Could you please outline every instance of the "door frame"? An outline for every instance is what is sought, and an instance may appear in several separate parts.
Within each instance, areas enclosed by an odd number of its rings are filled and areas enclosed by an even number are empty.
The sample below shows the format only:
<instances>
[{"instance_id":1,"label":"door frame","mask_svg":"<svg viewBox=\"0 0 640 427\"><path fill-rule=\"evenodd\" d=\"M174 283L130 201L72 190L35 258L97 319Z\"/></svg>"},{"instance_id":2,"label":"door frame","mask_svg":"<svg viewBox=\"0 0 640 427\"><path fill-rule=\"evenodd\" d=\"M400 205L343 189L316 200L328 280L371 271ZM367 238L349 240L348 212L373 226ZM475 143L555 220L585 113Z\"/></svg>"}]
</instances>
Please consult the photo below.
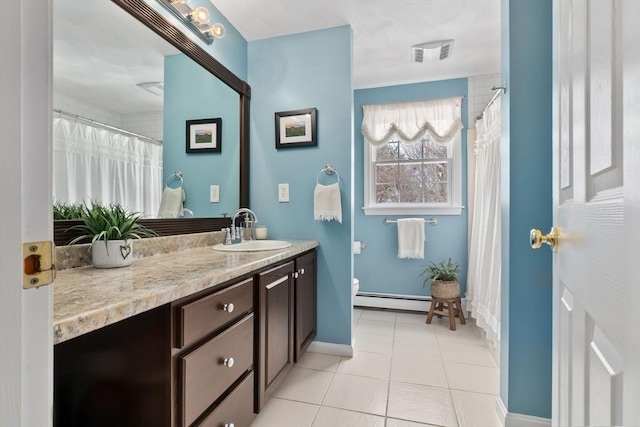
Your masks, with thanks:
<instances>
[{"instance_id":1,"label":"door frame","mask_svg":"<svg viewBox=\"0 0 640 427\"><path fill-rule=\"evenodd\" d=\"M52 240L51 175L52 46L52 3L46 0L3 2L3 11L0 17L0 130L0 174L3 184L0 188L0 240L0 347L0 425L23 427L52 425L53 398L53 347L52 324L53 310L52 285L23 291L22 284L22 243L27 242Z\"/></svg>"}]
</instances>

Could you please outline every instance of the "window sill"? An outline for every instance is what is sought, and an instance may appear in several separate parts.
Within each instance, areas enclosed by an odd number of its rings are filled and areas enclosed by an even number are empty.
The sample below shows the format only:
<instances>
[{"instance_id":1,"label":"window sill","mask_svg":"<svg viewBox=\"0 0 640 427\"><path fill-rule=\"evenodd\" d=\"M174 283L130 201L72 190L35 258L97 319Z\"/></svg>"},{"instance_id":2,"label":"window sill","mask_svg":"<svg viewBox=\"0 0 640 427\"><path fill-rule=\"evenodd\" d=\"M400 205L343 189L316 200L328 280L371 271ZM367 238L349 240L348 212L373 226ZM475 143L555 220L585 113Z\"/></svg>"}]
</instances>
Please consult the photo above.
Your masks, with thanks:
<instances>
[{"instance_id":1,"label":"window sill","mask_svg":"<svg viewBox=\"0 0 640 427\"><path fill-rule=\"evenodd\" d=\"M446 207L363 207L364 214L367 215L461 215L464 208L463 206L453 207Z\"/></svg>"}]
</instances>

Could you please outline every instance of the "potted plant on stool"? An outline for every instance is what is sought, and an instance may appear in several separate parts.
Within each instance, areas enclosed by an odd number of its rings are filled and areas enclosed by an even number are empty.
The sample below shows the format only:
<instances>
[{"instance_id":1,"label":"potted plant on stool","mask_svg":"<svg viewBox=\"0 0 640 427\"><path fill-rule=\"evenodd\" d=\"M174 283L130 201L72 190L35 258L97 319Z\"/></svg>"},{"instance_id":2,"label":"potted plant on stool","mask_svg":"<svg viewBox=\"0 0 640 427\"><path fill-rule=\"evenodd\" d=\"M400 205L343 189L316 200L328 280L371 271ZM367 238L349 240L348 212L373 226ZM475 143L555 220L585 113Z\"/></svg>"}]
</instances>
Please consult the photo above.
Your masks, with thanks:
<instances>
[{"instance_id":1,"label":"potted plant on stool","mask_svg":"<svg viewBox=\"0 0 640 427\"><path fill-rule=\"evenodd\" d=\"M443 261L437 264L433 262L426 266L420 275L425 277L423 284L424 287L431 280L431 294L432 300L426 323L430 324L434 313L440 317L447 314L450 322L450 329L455 331L455 317L458 316L462 324L466 324L461 306L460 291L460 286L457 280L457 275L461 267L450 259L447 262Z\"/></svg>"},{"instance_id":2,"label":"potted plant on stool","mask_svg":"<svg viewBox=\"0 0 640 427\"><path fill-rule=\"evenodd\" d=\"M426 266L420 275L426 277L423 281L423 286L425 286L431 280L431 296L439 298L452 298L459 297L460 293L460 286L456 279L460 269L459 265L450 259L446 263L443 261L437 264L433 262Z\"/></svg>"},{"instance_id":3,"label":"potted plant on stool","mask_svg":"<svg viewBox=\"0 0 640 427\"><path fill-rule=\"evenodd\" d=\"M127 266L131 264L133 259L133 248L132 239L139 239L143 237L151 237L157 234L137 222L142 214L128 211L116 202L106 206L92 201L90 206L83 205L79 218L83 223L69 228L82 231L84 234L73 239L69 244L73 244L86 239L91 239L92 259L93 266L97 268L111 268Z\"/></svg>"}]
</instances>

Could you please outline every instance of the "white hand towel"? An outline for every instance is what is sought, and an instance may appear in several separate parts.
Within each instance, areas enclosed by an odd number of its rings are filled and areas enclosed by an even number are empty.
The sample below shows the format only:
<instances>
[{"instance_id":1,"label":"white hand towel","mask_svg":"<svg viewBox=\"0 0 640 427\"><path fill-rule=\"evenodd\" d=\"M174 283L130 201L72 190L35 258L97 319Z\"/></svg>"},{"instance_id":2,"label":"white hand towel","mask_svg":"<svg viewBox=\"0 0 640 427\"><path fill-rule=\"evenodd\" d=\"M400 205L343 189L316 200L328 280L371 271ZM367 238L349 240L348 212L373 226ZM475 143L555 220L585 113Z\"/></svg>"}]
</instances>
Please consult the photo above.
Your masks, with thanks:
<instances>
[{"instance_id":1,"label":"white hand towel","mask_svg":"<svg viewBox=\"0 0 640 427\"><path fill-rule=\"evenodd\" d=\"M424 259L424 246L425 242L424 225L424 220L421 218L406 218L397 220L398 238L398 258L411 258Z\"/></svg>"},{"instance_id":2,"label":"white hand towel","mask_svg":"<svg viewBox=\"0 0 640 427\"><path fill-rule=\"evenodd\" d=\"M183 207L183 187L177 188L165 187L162 196L158 214L158 218L177 218L179 214Z\"/></svg>"},{"instance_id":3,"label":"white hand towel","mask_svg":"<svg viewBox=\"0 0 640 427\"><path fill-rule=\"evenodd\" d=\"M333 183L335 184L327 185L317 184L314 191L314 220L319 221L329 221L334 220L340 223L342 222L342 217L340 193L339 183Z\"/></svg>"}]
</instances>

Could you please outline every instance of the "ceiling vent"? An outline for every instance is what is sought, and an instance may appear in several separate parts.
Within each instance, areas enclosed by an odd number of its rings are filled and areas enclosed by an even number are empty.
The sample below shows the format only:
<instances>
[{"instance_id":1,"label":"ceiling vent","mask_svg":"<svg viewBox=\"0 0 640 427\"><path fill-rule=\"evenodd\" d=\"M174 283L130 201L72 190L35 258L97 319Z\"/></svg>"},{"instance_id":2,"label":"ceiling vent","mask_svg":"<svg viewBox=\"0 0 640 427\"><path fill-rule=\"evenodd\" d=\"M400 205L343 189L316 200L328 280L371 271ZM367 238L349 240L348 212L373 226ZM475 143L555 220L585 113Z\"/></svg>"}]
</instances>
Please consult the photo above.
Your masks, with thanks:
<instances>
[{"instance_id":1,"label":"ceiling vent","mask_svg":"<svg viewBox=\"0 0 640 427\"><path fill-rule=\"evenodd\" d=\"M163 82L142 82L144 83L139 83L135 85L157 96L163 96L164 92L164 86Z\"/></svg>"},{"instance_id":2,"label":"ceiling vent","mask_svg":"<svg viewBox=\"0 0 640 427\"><path fill-rule=\"evenodd\" d=\"M451 55L454 39L446 40L428 42L415 45L412 46L412 61L420 63L426 60L442 60L447 58Z\"/></svg>"}]
</instances>

